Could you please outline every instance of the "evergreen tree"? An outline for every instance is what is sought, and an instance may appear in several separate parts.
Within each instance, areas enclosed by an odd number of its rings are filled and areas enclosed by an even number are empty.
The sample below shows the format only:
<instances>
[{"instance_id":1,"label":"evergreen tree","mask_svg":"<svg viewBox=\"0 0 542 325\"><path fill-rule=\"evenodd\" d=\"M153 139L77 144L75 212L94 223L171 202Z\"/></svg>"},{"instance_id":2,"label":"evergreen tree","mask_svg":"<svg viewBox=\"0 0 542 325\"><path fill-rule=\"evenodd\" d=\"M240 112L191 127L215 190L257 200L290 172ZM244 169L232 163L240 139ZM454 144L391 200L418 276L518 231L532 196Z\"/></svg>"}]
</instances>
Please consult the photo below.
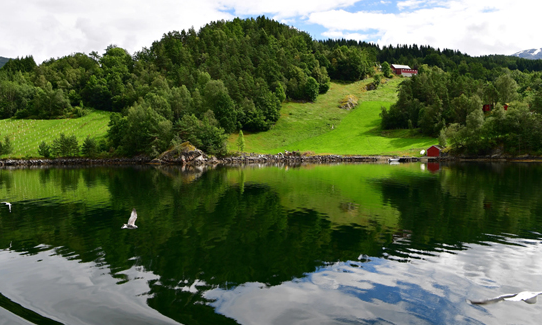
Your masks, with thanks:
<instances>
[{"instance_id":1,"label":"evergreen tree","mask_svg":"<svg viewBox=\"0 0 542 325\"><path fill-rule=\"evenodd\" d=\"M9 136L6 135L4 138L4 142L0 141L0 156L3 155L8 155L12 153L13 149L13 147L10 139Z\"/></svg>"},{"instance_id":2,"label":"evergreen tree","mask_svg":"<svg viewBox=\"0 0 542 325\"><path fill-rule=\"evenodd\" d=\"M82 151L83 156L88 157L95 157L98 151L98 147L95 139L90 137L91 136L87 136L82 145L81 151Z\"/></svg>"},{"instance_id":3,"label":"evergreen tree","mask_svg":"<svg viewBox=\"0 0 542 325\"><path fill-rule=\"evenodd\" d=\"M245 148L245 144L244 135L242 130L240 130L239 133L237 141L237 146L239 151L242 152L243 152Z\"/></svg>"},{"instance_id":4,"label":"evergreen tree","mask_svg":"<svg viewBox=\"0 0 542 325\"><path fill-rule=\"evenodd\" d=\"M46 158L49 158L51 155L51 147L44 141L42 141L39 146L38 149L38 154Z\"/></svg>"}]
</instances>

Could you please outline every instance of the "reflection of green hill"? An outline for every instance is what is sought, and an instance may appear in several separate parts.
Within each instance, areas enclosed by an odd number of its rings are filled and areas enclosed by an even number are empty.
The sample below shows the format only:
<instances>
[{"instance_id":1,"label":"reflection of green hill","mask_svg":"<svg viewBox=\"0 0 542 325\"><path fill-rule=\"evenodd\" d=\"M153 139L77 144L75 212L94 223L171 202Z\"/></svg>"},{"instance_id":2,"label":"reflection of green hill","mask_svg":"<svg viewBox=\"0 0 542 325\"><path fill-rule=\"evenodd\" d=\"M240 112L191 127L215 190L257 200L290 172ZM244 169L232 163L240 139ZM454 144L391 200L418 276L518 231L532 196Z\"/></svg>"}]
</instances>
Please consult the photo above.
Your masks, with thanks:
<instances>
[{"instance_id":1,"label":"reflection of green hill","mask_svg":"<svg viewBox=\"0 0 542 325\"><path fill-rule=\"evenodd\" d=\"M228 177L232 183L265 183L273 187L280 195L282 205L291 209L302 207L315 210L326 215L334 227L356 225L367 227L382 227L395 230L398 226L399 214L396 209L385 203L381 191L375 184L384 179L391 177L398 169L407 170L419 170L419 165L403 165L397 166L365 164L361 165L308 165L297 168L264 168L228 169Z\"/></svg>"},{"instance_id":2,"label":"reflection of green hill","mask_svg":"<svg viewBox=\"0 0 542 325\"><path fill-rule=\"evenodd\" d=\"M443 244L460 247L465 242L469 243L487 240L493 235L510 234L531 238L534 230L542 232L542 194L540 183L542 176L542 166L537 164L529 165L479 164L462 164L442 169L440 173L431 177L417 177L403 173L398 173L392 177L381 182L378 187L386 201L400 212L399 223L403 229L411 230L412 235L410 245L425 250L432 250Z\"/></svg>"},{"instance_id":3,"label":"reflection of green hill","mask_svg":"<svg viewBox=\"0 0 542 325\"><path fill-rule=\"evenodd\" d=\"M107 182L102 181L104 175L100 175L100 168L47 168L42 170L28 169L8 170L0 169L0 197L2 201L8 201L16 204L21 201L30 200L64 201L68 198L73 202L84 202L87 204L93 204L99 202L107 202L110 196L108 190Z\"/></svg>"}]
</instances>

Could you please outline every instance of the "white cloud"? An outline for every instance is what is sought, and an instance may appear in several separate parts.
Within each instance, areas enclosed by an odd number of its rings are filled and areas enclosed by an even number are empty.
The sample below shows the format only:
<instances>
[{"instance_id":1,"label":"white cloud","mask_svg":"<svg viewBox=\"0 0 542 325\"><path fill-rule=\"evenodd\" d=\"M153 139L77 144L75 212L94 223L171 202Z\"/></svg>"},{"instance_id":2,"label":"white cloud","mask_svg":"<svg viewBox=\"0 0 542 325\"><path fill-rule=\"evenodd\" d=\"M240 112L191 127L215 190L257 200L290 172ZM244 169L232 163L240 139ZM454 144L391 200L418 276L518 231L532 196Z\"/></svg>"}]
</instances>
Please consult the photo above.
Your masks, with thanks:
<instances>
[{"instance_id":1,"label":"white cloud","mask_svg":"<svg viewBox=\"0 0 542 325\"><path fill-rule=\"evenodd\" d=\"M334 1L324 0L306 0L302 1L282 0L247 1L244 0L224 0L220 3L229 8L234 8L237 15L255 15L270 14L279 19L296 16L299 17L304 17L313 12L325 11L337 8L347 7L353 5L361 0L338 0Z\"/></svg>"},{"instance_id":2,"label":"white cloud","mask_svg":"<svg viewBox=\"0 0 542 325\"><path fill-rule=\"evenodd\" d=\"M474 2L466 0L432 2L433 7L429 8L426 1L409 0L398 2L398 7L405 8L423 4L422 8L417 9L406 12L392 13L372 12L368 11L350 12L343 10L333 10L314 13L309 16L309 22L323 26L331 32L336 33L340 31L344 33L351 32L364 34L371 29L376 29L380 35L378 39L366 39L384 45L410 44L429 45L434 47L456 49L471 55L500 54L510 54L520 50L538 47L542 46L538 36L537 10L525 10L531 6L525 4L526 1L491 1L483 0Z\"/></svg>"},{"instance_id":3,"label":"white cloud","mask_svg":"<svg viewBox=\"0 0 542 325\"><path fill-rule=\"evenodd\" d=\"M408 0L404 1L401 1L397 2L397 6L400 10L409 9L414 9L420 6L420 4L424 3L426 1L420 0Z\"/></svg>"},{"instance_id":4,"label":"white cloud","mask_svg":"<svg viewBox=\"0 0 542 325\"><path fill-rule=\"evenodd\" d=\"M8 0L2 2L2 10L0 16L0 56L9 57L23 56L32 54L38 63L51 57L65 56L75 52L84 52L97 51L101 53L111 43L127 49L131 53L151 45L153 41L159 40L163 34L173 30L189 29L193 25L196 29L214 20L230 19L234 16L220 10L222 7L209 0L199 1L179 1L167 0L145 1L118 1L102 0L86 1L52 0L48 1L34 0L24 1Z\"/></svg>"},{"instance_id":5,"label":"white cloud","mask_svg":"<svg viewBox=\"0 0 542 325\"><path fill-rule=\"evenodd\" d=\"M181 30L193 27L197 29L212 21L240 17L264 15L294 25L300 22L304 26L323 26L326 30L320 35L312 33L317 38L338 37L377 42L383 45L409 44L430 45L435 47L458 49L471 55L503 53L508 54L525 49L541 47L537 33L537 11L532 2L500 0L491 1L487 0L404 0L395 2L396 6L387 5L390 0L317 0L309 1L271 0L259 1L223 0L219 1L207 0L192 1L184 0L157 0L153 1L103 0L88 1L78 0L3 0L0 13L0 56L11 57L33 55L38 63L52 57L60 57L76 52L103 52L108 45L115 44L133 53L151 45L153 41L159 40L163 34L173 30ZM401 9L396 13L383 11L388 10Z\"/></svg>"},{"instance_id":6,"label":"white cloud","mask_svg":"<svg viewBox=\"0 0 542 325\"><path fill-rule=\"evenodd\" d=\"M0 18L0 56L9 57L25 56L32 54L38 63L51 57L60 57L76 52L84 52L97 51L101 54L109 44L115 44L126 49L131 53L140 50L143 46L149 47L153 41L159 40L163 34L173 30L181 30L193 27L197 29L210 22L223 19L231 19L235 16L253 16L264 15L285 21L305 17L312 12L323 11L350 6L360 0L345 0L333 1L323 0L301 1L278 0L256 1L224 0L220 1L206 0L191 1L185 0L157 0L153 1L103 0L86 1L78 0L4 0L1 7Z\"/></svg>"},{"instance_id":7,"label":"white cloud","mask_svg":"<svg viewBox=\"0 0 542 325\"><path fill-rule=\"evenodd\" d=\"M321 34L325 37L333 39L344 39L351 40L362 41L366 40L372 36L368 34L352 33L345 33L341 31L328 31Z\"/></svg>"}]
</instances>

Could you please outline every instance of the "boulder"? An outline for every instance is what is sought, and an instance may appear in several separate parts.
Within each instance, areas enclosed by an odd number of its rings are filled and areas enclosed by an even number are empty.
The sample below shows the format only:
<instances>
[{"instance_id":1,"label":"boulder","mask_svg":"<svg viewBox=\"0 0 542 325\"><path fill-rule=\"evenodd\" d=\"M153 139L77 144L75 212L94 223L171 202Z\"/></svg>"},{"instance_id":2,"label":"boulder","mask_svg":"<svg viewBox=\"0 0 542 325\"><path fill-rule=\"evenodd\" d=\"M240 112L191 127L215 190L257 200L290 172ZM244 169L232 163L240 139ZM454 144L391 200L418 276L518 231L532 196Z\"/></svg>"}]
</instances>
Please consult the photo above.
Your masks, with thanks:
<instances>
[{"instance_id":1,"label":"boulder","mask_svg":"<svg viewBox=\"0 0 542 325\"><path fill-rule=\"evenodd\" d=\"M356 96L352 95L348 95L340 101L339 106L339 108L346 109L348 110L352 109L358 105L358 99Z\"/></svg>"}]
</instances>

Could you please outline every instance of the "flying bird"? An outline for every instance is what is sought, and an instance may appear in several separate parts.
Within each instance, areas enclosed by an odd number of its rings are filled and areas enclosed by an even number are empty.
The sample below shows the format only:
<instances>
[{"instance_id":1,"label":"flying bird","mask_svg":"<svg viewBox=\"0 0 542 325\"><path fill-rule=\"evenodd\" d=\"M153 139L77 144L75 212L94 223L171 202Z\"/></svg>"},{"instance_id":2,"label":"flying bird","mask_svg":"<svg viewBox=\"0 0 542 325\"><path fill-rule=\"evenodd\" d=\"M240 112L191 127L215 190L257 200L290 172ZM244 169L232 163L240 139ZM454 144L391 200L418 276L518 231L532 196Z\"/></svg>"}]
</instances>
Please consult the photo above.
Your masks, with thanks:
<instances>
[{"instance_id":1,"label":"flying bird","mask_svg":"<svg viewBox=\"0 0 542 325\"><path fill-rule=\"evenodd\" d=\"M9 212L11 212L11 208L12 204L8 202L0 202L1 203L6 204L9 208Z\"/></svg>"},{"instance_id":2,"label":"flying bird","mask_svg":"<svg viewBox=\"0 0 542 325\"><path fill-rule=\"evenodd\" d=\"M138 228L135 224L135 222L137 218L137 213L135 207L132 211L132 212L127 224L124 224L121 229L134 229Z\"/></svg>"},{"instance_id":3,"label":"flying bird","mask_svg":"<svg viewBox=\"0 0 542 325\"><path fill-rule=\"evenodd\" d=\"M536 292L525 291L517 293L511 294L506 294L493 298L485 300L479 301L474 301L468 300L472 304L481 305L492 304L497 303L504 300L509 301L523 301L530 304L533 304L537 302L537 296L542 294L542 292Z\"/></svg>"}]
</instances>

